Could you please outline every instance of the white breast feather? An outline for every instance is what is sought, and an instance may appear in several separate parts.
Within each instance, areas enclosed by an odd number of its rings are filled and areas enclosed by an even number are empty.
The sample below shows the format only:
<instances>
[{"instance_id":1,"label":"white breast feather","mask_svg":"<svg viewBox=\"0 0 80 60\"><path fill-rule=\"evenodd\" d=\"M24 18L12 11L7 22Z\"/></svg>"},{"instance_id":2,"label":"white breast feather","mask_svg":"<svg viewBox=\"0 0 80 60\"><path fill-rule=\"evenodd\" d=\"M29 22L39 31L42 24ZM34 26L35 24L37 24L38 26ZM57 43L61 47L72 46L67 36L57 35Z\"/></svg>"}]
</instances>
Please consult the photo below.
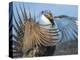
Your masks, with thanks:
<instances>
[{"instance_id":1,"label":"white breast feather","mask_svg":"<svg viewBox=\"0 0 80 60\"><path fill-rule=\"evenodd\" d=\"M41 19L44 23L45 24L51 24L51 22L43 15L42 14Z\"/></svg>"}]
</instances>

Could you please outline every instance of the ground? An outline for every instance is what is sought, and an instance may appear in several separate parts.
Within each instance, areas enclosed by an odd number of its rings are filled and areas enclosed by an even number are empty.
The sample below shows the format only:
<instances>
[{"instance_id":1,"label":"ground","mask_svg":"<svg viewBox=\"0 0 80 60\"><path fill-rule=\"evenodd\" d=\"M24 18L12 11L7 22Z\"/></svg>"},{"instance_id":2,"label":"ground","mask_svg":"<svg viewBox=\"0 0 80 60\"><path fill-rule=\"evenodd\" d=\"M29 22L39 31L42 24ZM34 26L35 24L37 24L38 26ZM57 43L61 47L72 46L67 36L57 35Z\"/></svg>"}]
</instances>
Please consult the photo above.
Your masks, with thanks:
<instances>
[{"instance_id":1,"label":"ground","mask_svg":"<svg viewBox=\"0 0 80 60\"><path fill-rule=\"evenodd\" d=\"M68 41L63 43L59 43L56 47L56 49L54 55L67 55L78 54L78 41L76 40L70 40L72 41Z\"/></svg>"}]
</instances>

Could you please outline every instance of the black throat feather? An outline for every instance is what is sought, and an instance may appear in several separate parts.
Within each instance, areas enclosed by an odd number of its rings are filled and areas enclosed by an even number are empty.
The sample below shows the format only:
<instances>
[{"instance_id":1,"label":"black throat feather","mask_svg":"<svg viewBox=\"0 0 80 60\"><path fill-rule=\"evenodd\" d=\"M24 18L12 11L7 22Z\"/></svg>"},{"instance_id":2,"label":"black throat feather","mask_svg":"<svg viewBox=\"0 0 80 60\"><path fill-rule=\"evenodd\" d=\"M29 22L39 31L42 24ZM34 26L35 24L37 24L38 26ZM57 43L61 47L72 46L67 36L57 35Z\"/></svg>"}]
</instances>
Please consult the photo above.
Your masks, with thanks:
<instances>
[{"instance_id":1,"label":"black throat feather","mask_svg":"<svg viewBox=\"0 0 80 60\"><path fill-rule=\"evenodd\" d=\"M54 24L54 19L50 18L47 17L51 23L52 25L52 27L55 23Z\"/></svg>"}]
</instances>

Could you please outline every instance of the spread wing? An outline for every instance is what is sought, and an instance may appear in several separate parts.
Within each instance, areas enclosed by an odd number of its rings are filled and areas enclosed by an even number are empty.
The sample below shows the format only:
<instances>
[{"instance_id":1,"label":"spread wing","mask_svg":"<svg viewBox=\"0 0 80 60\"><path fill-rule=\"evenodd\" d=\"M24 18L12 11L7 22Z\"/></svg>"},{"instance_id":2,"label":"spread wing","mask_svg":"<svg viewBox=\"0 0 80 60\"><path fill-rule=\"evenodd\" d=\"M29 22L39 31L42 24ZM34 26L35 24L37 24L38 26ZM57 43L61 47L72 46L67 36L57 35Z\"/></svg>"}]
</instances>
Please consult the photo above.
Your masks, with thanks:
<instances>
[{"instance_id":1,"label":"spread wing","mask_svg":"<svg viewBox=\"0 0 80 60\"><path fill-rule=\"evenodd\" d=\"M71 40L77 40L78 36L78 27L76 22L77 20L77 18L66 16L57 16L59 17L54 17L55 22L59 30L60 36L60 40L61 42Z\"/></svg>"}]
</instances>

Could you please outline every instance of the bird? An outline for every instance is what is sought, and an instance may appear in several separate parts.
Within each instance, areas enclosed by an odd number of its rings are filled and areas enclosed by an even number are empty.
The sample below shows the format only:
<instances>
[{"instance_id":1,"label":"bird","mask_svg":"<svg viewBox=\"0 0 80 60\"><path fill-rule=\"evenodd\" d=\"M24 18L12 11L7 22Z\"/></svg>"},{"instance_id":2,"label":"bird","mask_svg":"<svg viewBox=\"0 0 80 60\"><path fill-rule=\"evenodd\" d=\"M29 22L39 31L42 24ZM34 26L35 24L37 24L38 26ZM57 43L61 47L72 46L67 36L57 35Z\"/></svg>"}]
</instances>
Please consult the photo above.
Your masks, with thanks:
<instances>
[{"instance_id":1,"label":"bird","mask_svg":"<svg viewBox=\"0 0 80 60\"><path fill-rule=\"evenodd\" d=\"M10 10L9 15L10 13L9 21L9 43L10 55L13 57L32 57L47 56L52 56L54 54L56 47L57 44L64 41L71 40L71 39L73 40L77 39L77 26L75 20L71 21L73 20L66 19L68 20L63 20L63 18L58 17L54 17L51 11L49 10L45 10L40 12L41 16L40 14L40 19L41 21L37 23L36 20L35 14L33 19L32 15L31 17L31 12L29 12L31 11L27 12L23 3L23 8L19 5L20 10L18 10L17 6L15 6L16 12L13 11L13 16L11 13L12 13L11 11L11 7L9 8ZM17 16L14 14L17 13ZM20 13L21 11L21 15Z\"/></svg>"}]
</instances>

